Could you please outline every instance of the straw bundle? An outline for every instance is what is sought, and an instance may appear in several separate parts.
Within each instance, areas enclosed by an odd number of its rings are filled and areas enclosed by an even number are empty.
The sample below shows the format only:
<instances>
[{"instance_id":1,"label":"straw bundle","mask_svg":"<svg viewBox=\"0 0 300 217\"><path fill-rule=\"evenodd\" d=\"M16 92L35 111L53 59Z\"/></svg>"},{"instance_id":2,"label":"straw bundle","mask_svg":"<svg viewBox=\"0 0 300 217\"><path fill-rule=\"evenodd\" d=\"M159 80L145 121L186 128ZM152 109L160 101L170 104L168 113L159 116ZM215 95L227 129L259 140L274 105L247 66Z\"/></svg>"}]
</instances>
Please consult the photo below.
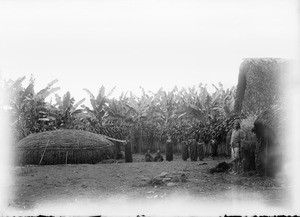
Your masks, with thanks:
<instances>
[{"instance_id":1,"label":"straw bundle","mask_svg":"<svg viewBox=\"0 0 300 217\"><path fill-rule=\"evenodd\" d=\"M236 113L245 112L255 112L264 110L268 108L279 100L282 90L283 82L282 84L283 78L289 63L287 60L272 58L249 58L244 60L240 66L239 73L237 89L235 101L234 109Z\"/></svg>"},{"instance_id":2,"label":"straw bundle","mask_svg":"<svg viewBox=\"0 0 300 217\"><path fill-rule=\"evenodd\" d=\"M19 165L37 165L66 164L79 164L88 163L92 164L97 163L105 159L108 159L113 157L115 147L113 143L105 138L103 135L96 134L84 131L76 130L57 130L53 131L49 131L30 135L24 138L17 143L16 158L16 163Z\"/></svg>"}]
</instances>

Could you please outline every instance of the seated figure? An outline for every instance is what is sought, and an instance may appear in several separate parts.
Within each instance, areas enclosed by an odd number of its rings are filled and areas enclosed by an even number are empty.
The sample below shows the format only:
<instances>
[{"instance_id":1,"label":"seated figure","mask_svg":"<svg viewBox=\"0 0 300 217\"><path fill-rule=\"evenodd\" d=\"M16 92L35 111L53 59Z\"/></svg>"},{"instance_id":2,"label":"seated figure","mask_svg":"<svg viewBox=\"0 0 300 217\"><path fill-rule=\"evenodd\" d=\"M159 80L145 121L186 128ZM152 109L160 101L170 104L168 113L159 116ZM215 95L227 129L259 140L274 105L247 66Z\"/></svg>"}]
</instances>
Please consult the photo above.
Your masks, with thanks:
<instances>
[{"instance_id":1,"label":"seated figure","mask_svg":"<svg viewBox=\"0 0 300 217\"><path fill-rule=\"evenodd\" d=\"M152 158L151 154L149 149L145 155L145 162L152 162L153 160L153 156Z\"/></svg>"},{"instance_id":2,"label":"seated figure","mask_svg":"<svg viewBox=\"0 0 300 217\"><path fill-rule=\"evenodd\" d=\"M157 150L157 151L154 157L154 162L162 162L164 159L160 152L160 150Z\"/></svg>"}]
</instances>

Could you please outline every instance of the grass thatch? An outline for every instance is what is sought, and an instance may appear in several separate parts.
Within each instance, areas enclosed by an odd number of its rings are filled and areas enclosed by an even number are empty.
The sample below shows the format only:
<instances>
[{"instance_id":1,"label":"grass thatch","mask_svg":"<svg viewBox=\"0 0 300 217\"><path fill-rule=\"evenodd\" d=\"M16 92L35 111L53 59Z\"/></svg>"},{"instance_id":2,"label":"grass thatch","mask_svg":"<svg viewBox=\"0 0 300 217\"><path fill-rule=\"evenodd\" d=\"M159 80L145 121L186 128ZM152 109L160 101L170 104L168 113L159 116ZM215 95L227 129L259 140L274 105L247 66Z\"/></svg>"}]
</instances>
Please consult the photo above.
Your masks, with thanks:
<instances>
[{"instance_id":1,"label":"grass thatch","mask_svg":"<svg viewBox=\"0 0 300 217\"><path fill-rule=\"evenodd\" d=\"M283 126L284 121L281 107L278 105L274 105L269 109L260 113L255 121L253 130L257 137L259 142L257 143L256 152L256 164L257 170L260 174L270 176L275 176L277 172L281 171L282 153L282 149L279 138L282 134Z\"/></svg>"},{"instance_id":2,"label":"grass thatch","mask_svg":"<svg viewBox=\"0 0 300 217\"><path fill-rule=\"evenodd\" d=\"M16 163L19 165L37 165L64 164L97 163L105 159L113 158L115 147L113 143L105 138L103 135L96 134L84 131L76 130L56 130L54 131L49 131L30 135L24 138L17 143L16 158Z\"/></svg>"},{"instance_id":3,"label":"grass thatch","mask_svg":"<svg viewBox=\"0 0 300 217\"><path fill-rule=\"evenodd\" d=\"M276 136L280 136L282 132L284 125L285 120L284 119L285 114L282 112L284 112L282 106L278 105L280 104L275 104L268 109L260 113L257 117L254 123L255 128L256 127L259 126L269 128Z\"/></svg>"},{"instance_id":4,"label":"grass thatch","mask_svg":"<svg viewBox=\"0 0 300 217\"><path fill-rule=\"evenodd\" d=\"M288 61L286 60L275 58L249 58L244 60L240 66L240 69L234 108L236 113L245 112L249 112L253 113L262 111L268 109L272 105L277 102L280 98L282 90L282 82L284 75L287 70Z\"/></svg>"}]
</instances>

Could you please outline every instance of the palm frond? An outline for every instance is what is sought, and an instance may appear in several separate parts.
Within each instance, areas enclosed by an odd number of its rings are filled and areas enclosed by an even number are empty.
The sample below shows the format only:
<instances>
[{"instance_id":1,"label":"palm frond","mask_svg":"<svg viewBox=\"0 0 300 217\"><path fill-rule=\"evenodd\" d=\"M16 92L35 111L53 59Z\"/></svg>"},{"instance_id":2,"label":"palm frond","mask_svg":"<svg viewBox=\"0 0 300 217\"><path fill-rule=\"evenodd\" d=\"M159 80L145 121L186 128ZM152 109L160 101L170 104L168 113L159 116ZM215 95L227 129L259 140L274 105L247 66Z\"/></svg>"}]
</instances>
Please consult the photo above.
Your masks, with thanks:
<instances>
[{"instance_id":1,"label":"palm frond","mask_svg":"<svg viewBox=\"0 0 300 217\"><path fill-rule=\"evenodd\" d=\"M115 91L116 87L115 85L109 92L106 97L110 97L113 92ZM126 92L125 95L126 97Z\"/></svg>"},{"instance_id":2,"label":"palm frond","mask_svg":"<svg viewBox=\"0 0 300 217\"><path fill-rule=\"evenodd\" d=\"M53 106L58 106L60 109L62 106L62 102L61 97L57 94L55 94L55 98L56 104Z\"/></svg>"},{"instance_id":3,"label":"palm frond","mask_svg":"<svg viewBox=\"0 0 300 217\"><path fill-rule=\"evenodd\" d=\"M138 109L133 107L133 106L130 105L126 103L125 106L127 106L130 110L131 111L135 113L136 114L138 114Z\"/></svg>"},{"instance_id":4,"label":"palm frond","mask_svg":"<svg viewBox=\"0 0 300 217\"><path fill-rule=\"evenodd\" d=\"M65 94L64 94L62 103L62 107L65 112L70 106L71 104L71 95L69 91Z\"/></svg>"},{"instance_id":5,"label":"palm frond","mask_svg":"<svg viewBox=\"0 0 300 217\"><path fill-rule=\"evenodd\" d=\"M34 94L34 84L32 83L30 83L25 90L23 94L23 99L30 96L30 94Z\"/></svg>"},{"instance_id":6,"label":"palm frond","mask_svg":"<svg viewBox=\"0 0 300 217\"><path fill-rule=\"evenodd\" d=\"M100 89L97 97L97 102L99 97L100 100L101 99L105 98L105 87L102 85Z\"/></svg>"},{"instance_id":7,"label":"palm frond","mask_svg":"<svg viewBox=\"0 0 300 217\"><path fill-rule=\"evenodd\" d=\"M12 88L16 88L20 86L22 82L26 79L26 76L24 76L19 78L12 84Z\"/></svg>"},{"instance_id":8,"label":"palm frond","mask_svg":"<svg viewBox=\"0 0 300 217\"><path fill-rule=\"evenodd\" d=\"M82 104L85 100L85 98L84 98L79 101L73 106L75 110L80 104Z\"/></svg>"},{"instance_id":9,"label":"palm frond","mask_svg":"<svg viewBox=\"0 0 300 217\"><path fill-rule=\"evenodd\" d=\"M58 79L56 79L47 84L47 86L41 90L36 94L37 96L38 97L45 98L49 96L51 94L59 90L60 89L59 87L53 88L51 88L54 84L58 82Z\"/></svg>"},{"instance_id":10,"label":"palm frond","mask_svg":"<svg viewBox=\"0 0 300 217\"><path fill-rule=\"evenodd\" d=\"M85 88L83 89L86 93L87 91L88 96L89 94L90 99L95 99L94 95L87 89Z\"/></svg>"},{"instance_id":11,"label":"palm frond","mask_svg":"<svg viewBox=\"0 0 300 217\"><path fill-rule=\"evenodd\" d=\"M76 115L81 113L85 110L81 109L77 109L73 111L72 110L71 115Z\"/></svg>"},{"instance_id":12,"label":"palm frond","mask_svg":"<svg viewBox=\"0 0 300 217\"><path fill-rule=\"evenodd\" d=\"M95 99L90 99L90 102L93 108L94 112L98 113L97 112L97 108L98 110L97 105Z\"/></svg>"}]
</instances>

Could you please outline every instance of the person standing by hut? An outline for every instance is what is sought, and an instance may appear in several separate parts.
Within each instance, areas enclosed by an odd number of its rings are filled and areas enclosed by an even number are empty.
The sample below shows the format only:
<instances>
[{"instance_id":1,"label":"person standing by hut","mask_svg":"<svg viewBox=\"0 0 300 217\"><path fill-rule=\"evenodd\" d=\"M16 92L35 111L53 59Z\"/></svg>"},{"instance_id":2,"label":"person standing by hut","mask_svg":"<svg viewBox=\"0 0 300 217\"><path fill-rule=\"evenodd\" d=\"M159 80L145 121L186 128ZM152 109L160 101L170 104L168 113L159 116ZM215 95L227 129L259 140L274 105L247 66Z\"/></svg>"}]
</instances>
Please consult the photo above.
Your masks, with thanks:
<instances>
[{"instance_id":1,"label":"person standing by hut","mask_svg":"<svg viewBox=\"0 0 300 217\"><path fill-rule=\"evenodd\" d=\"M187 160L189 157L189 153L188 142L185 140L181 142L181 146L182 158L183 161L187 161Z\"/></svg>"},{"instance_id":2,"label":"person standing by hut","mask_svg":"<svg viewBox=\"0 0 300 217\"><path fill-rule=\"evenodd\" d=\"M125 162L128 163L133 162L131 147L130 137L129 134L126 138L125 147Z\"/></svg>"},{"instance_id":3,"label":"person standing by hut","mask_svg":"<svg viewBox=\"0 0 300 217\"><path fill-rule=\"evenodd\" d=\"M197 144L197 146L198 156L200 161L203 161L204 157L204 141L202 137L201 136Z\"/></svg>"},{"instance_id":4,"label":"person standing by hut","mask_svg":"<svg viewBox=\"0 0 300 217\"><path fill-rule=\"evenodd\" d=\"M230 144L232 152L232 157L234 165L234 169L233 173L235 173L235 174L239 172L238 170L238 166L240 159L240 155L241 141L245 138L245 134L244 131L241 130L241 128L239 120L236 120L234 123L234 127L232 131L231 139Z\"/></svg>"},{"instance_id":5,"label":"person standing by hut","mask_svg":"<svg viewBox=\"0 0 300 217\"><path fill-rule=\"evenodd\" d=\"M171 138L170 134L169 136L168 134L166 144L166 150L165 148L166 152L166 161L172 161L173 159L173 144Z\"/></svg>"},{"instance_id":6,"label":"person standing by hut","mask_svg":"<svg viewBox=\"0 0 300 217\"><path fill-rule=\"evenodd\" d=\"M231 141L232 129L227 133L226 138L226 158L229 158L230 160L231 156L231 144L230 146Z\"/></svg>"},{"instance_id":7,"label":"person standing by hut","mask_svg":"<svg viewBox=\"0 0 300 217\"><path fill-rule=\"evenodd\" d=\"M193 138L191 143L190 150L190 155L191 161L197 161L198 156L197 149L197 139L195 138Z\"/></svg>"}]
</instances>

